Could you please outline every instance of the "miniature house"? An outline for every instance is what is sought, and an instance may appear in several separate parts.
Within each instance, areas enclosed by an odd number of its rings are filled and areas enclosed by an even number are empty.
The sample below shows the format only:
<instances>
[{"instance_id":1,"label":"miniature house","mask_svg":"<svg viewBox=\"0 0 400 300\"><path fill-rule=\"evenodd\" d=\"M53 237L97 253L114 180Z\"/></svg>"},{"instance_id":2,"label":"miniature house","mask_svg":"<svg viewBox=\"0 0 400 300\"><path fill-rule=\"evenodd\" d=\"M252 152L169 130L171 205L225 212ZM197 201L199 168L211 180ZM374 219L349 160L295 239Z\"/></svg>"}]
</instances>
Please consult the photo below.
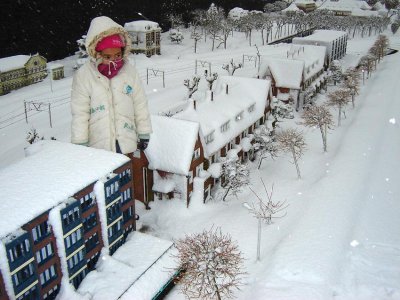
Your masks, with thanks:
<instances>
[{"instance_id":1,"label":"miniature house","mask_svg":"<svg viewBox=\"0 0 400 300\"><path fill-rule=\"evenodd\" d=\"M247 136L253 133L254 129L265 122L269 111L270 94L269 87L265 80L227 76L222 76L216 81L213 98L208 92L203 97L199 96L197 100L188 100L186 108L170 117L160 116L152 116L153 131L148 148L146 150L146 160L141 156L133 157L133 168L137 167L153 175L150 182L149 177L134 178L134 182L143 182L136 187L135 196L136 200L144 201L136 197L138 188L153 193L152 198L156 199L168 199L173 198L180 199L188 206L194 194L201 194L204 202L212 196L213 187L221 181L219 172L215 171L220 164L220 158L227 156L228 152L234 150L242 160L246 160L248 155L246 147L243 147L243 143L248 141Z\"/></svg>"},{"instance_id":2,"label":"miniature house","mask_svg":"<svg viewBox=\"0 0 400 300\"><path fill-rule=\"evenodd\" d=\"M38 82L43 80L47 75L47 60L43 57L38 54L33 55L18 55L10 57L2 58L0 60L0 95L8 93L13 90Z\"/></svg>"},{"instance_id":3,"label":"miniature house","mask_svg":"<svg viewBox=\"0 0 400 300\"><path fill-rule=\"evenodd\" d=\"M134 21L129 23L125 23L124 27L128 32L130 36L132 41L132 45L131 49L132 53L138 54L143 53L149 57L153 55L161 55L160 44L160 39L161 29L158 23L150 21L142 20L138 21Z\"/></svg>"}]
</instances>

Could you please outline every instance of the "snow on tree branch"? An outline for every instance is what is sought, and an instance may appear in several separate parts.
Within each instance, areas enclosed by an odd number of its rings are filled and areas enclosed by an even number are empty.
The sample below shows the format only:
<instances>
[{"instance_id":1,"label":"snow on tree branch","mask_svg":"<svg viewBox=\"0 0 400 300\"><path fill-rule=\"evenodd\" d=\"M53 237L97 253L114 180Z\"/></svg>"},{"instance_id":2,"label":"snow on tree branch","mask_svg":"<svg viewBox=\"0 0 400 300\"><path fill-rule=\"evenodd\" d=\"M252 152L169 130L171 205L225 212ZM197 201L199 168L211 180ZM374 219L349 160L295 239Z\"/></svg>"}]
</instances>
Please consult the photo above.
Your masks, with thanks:
<instances>
[{"instance_id":1,"label":"snow on tree branch","mask_svg":"<svg viewBox=\"0 0 400 300\"><path fill-rule=\"evenodd\" d=\"M259 218L269 225L272 224L272 220L276 218L281 218L286 216L286 212L285 212L278 216L275 215L284 211L289 205L284 201L273 201L272 197L273 195L274 187L272 184L271 192L268 191L263 180L260 178L264 187L265 192L267 197L265 201L252 189L250 189L257 198L258 200L257 204L253 203L249 205L249 211L254 217Z\"/></svg>"},{"instance_id":2,"label":"snow on tree branch","mask_svg":"<svg viewBox=\"0 0 400 300\"><path fill-rule=\"evenodd\" d=\"M223 64L222 69L226 70L230 76L233 76L234 72L238 69L242 67L242 63L237 63L239 64L234 63L233 59L232 58L229 64Z\"/></svg>"},{"instance_id":3,"label":"snow on tree branch","mask_svg":"<svg viewBox=\"0 0 400 300\"><path fill-rule=\"evenodd\" d=\"M324 152L328 151L327 150L327 130L333 128L334 124L332 115L327 107L323 106L312 106L304 111L302 116L303 120L302 124L308 127L315 127L319 128L322 136L323 148Z\"/></svg>"},{"instance_id":4,"label":"snow on tree branch","mask_svg":"<svg viewBox=\"0 0 400 300\"><path fill-rule=\"evenodd\" d=\"M343 108L349 103L351 94L349 90L347 89L340 89L335 91L328 94L328 100L327 105L330 106L334 106L338 108L338 126L342 125L341 124L341 117Z\"/></svg>"},{"instance_id":5,"label":"snow on tree branch","mask_svg":"<svg viewBox=\"0 0 400 300\"><path fill-rule=\"evenodd\" d=\"M179 278L182 293L189 298L214 299L232 298L234 290L239 288L242 284L243 276L246 274L242 271L243 265L243 258L241 253L238 248L237 244L233 242L229 234L223 234L220 228L215 229L211 228L210 230L205 230L201 233L187 235L182 239L175 242L178 253L175 257L179 260L181 267L185 270Z\"/></svg>"},{"instance_id":6,"label":"snow on tree branch","mask_svg":"<svg viewBox=\"0 0 400 300\"><path fill-rule=\"evenodd\" d=\"M250 173L247 165L243 164L235 154L235 157L227 157L222 165L222 186L226 191L222 199L224 202L229 193L235 196L242 191L243 187L250 185L249 176Z\"/></svg>"},{"instance_id":7,"label":"snow on tree branch","mask_svg":"<svg viewBox=\"0 0 400 300\"><path fill-rule=\"evenodd\" d=\"M269 128L262 124L259 128L255 129L253 134L254 136L254 141L253 145L254 149L258 154L259 158L258 169L260 169L263 160L269 157L273 159L277 157L279 152L279 149L273 135L273 130Z\"/></svg>"},{"instance_id":8,"label":"snow on tree branch","mask_svg":"<svg viewBox=\"0 0 400 300\"><path fill-rule=\"evenodd\" d=\"M188 98L190 99L194 93L198 90L199 80L200 82L200 76L196 76L196 75L191 78L193 79L185 79L184 81L184 85L187 87L188 91Z\"/></svg>"},{"instance_id":9,"label":"snow on tree branch","mask_svg":"<svg viewBox=\"0 0 400 300\"><path fill-rule=\"evenodd\" d=\"M291 153L293 158L293 162L296 167L297 173L299 180L301 177L300 170L298 165L298 161L304 153L306 149L306 145L303 134L302 132L298 130L293 128L289 128L281 131L277 135L277 139L279 143L279 147L280 147L282 151Z\"/></svg>"}]
</instances>

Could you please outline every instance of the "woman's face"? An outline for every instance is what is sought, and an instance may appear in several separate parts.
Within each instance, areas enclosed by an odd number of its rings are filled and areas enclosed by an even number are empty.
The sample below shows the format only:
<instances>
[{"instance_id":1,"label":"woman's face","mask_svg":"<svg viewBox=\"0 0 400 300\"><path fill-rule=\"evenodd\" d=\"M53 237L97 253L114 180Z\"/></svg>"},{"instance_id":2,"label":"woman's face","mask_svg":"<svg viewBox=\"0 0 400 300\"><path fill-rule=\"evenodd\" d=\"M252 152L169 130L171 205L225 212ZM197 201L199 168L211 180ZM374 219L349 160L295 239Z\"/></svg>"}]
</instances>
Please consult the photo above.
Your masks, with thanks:
<instances>
[{"instance_id":1,"label":"woman's face","mask_svg":"<svg viewBox=\"0 0 400 300\"><path fill-rule=\"evenodd\" d=\"M101 58L103 63L108 63L111 61L117 61L122 59L122 48L109 48L102 50L100 53Z\"/></svg>"}]
</instances>

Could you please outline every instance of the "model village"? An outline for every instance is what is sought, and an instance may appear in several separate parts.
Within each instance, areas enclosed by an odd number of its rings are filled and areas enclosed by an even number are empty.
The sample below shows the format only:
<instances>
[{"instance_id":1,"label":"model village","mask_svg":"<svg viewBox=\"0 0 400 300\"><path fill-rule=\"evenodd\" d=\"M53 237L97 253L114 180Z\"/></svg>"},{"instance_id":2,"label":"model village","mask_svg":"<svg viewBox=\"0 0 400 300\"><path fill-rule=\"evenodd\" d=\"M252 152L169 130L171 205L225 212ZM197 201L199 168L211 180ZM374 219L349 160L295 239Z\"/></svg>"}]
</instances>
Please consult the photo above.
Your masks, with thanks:
<instances>
[{"instance_id":1,"label":"model village","mask_svg":"<svg viewBox=\"0 0 400 300\"><path fill-rule=\"evenodd\" d=\"M222 163L226 157L233 157L244 163L254 160L257 151L254 147L254 134L261 126L273 130L276 110L301 111L321 89L326 89L327 71L331 63L346 56L347 32L317 29L308 36L294 38L292 43L283 43L269 46L268 54L251 77L221 76L210 81L207 89L199 90L191 80L186 81L189 93L185 101L151 116L153 130L148 148L144 151L137 150L130 159L124 155L53 140L40 140L25 149L25 158L1 170L0 179L3 199L1 203L2 223L0 230L0 299L55 299L61 289L70 289L69 293L93 299L102 294L103 299L118 299L123 295L142 295L138 299L155 299L179 273L180 267L168 255L175 250L172 243L136 230L139 217L134 205L140 203L150 210L153 201L180 201L182 206L190 207L194 201L207 203L224 184ZM8 58L7 70L3 68L0 74L13 81L8 85L2 80L1 92L5 93L43 78L46 62L40 55ZM132 36L134 53L143 53L148 56L162 53L160 46L160 29L156 23L142 21L125 24ZM117 281L112 291L102 291L100 282ZM63 76L62 65L55 65L58 71L56 79ZM160 281L150 282L153 275ZM102 267L97 269L98 262L102 260ZM156 245L156 252L150 245ZM146 38L154 40L146 43ZM161 92L156 97L164 97ZM118 262L118 270L113 269Z\"/></svg>"}]
</instances>

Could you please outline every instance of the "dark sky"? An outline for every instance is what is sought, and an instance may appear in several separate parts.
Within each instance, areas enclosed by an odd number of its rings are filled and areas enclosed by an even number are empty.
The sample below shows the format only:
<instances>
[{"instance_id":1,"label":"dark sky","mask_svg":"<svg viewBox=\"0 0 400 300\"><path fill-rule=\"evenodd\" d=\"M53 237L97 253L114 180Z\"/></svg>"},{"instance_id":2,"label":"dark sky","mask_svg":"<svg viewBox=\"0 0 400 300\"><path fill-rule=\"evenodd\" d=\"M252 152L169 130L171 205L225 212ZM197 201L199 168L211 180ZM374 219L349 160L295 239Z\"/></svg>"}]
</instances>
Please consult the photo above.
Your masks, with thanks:
<instances>
[{"instance_id":1,"label":"dark sky","mask_svg":"<svg viewBox=\"0 0 400 300\"><path fill-rule=\"evenodd\" d=\"M167 15L173 12L184 15L187 22L191 11L196 8L207 9L212 1L197 0L85 0L0 0L0 58L21 54L28 55L38 52L49 60L61 59L78 51L76 42L87 30L92 18L102 15L109 16L122 25L127 22L142 19L136 12L140 12L148 18L159 23L164 30L168 29ZM237 6L246 9L262 9L266 0L215 0L215 4L223 7L227 10Z\"/></svg>"}]
</instances>

